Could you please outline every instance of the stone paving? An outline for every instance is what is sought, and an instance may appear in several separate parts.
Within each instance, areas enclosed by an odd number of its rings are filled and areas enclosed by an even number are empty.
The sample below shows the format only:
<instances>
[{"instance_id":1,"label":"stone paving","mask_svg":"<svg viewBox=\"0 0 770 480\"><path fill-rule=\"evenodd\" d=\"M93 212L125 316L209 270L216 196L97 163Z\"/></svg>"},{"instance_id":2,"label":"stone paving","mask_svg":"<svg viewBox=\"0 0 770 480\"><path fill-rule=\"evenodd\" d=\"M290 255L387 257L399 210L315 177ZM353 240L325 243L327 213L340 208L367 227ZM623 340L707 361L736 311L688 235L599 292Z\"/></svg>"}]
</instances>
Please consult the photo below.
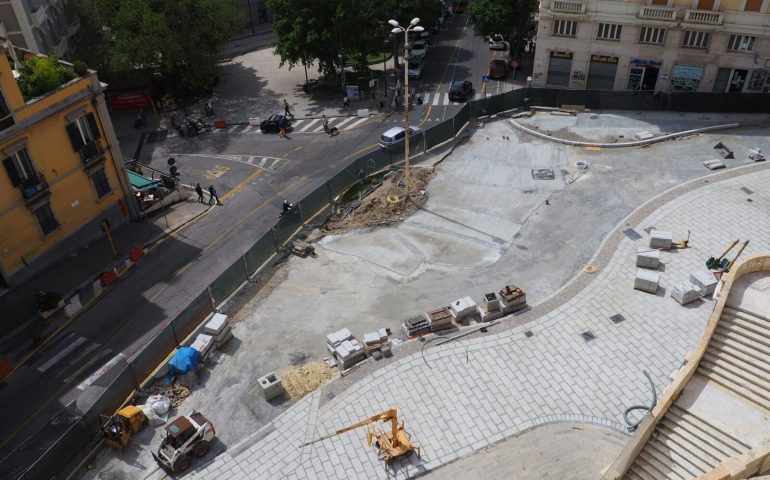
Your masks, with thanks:
<instances>
[{"instance_id":1,"label":"stone paving","mask_svg":"<svg viewBox=\"0 0 770 480\"><path fill-rule=\"evenodd\" d=\"M493 327L491 334L474 338L464 338L402 357L379 368L333 397L326 389L302 400L251 438L189 474L188 478L224 479L309 478L410 478L542 424L564 420L599 424L623 430L622 412L627 406L650 402L650 391L641 369L650 371L660 395L688 351L696 345L714 302L705 299L683 307L670 298L671 285L689 278L689 272L702 268L705 259L720 252L734 238L752 239L744 255L770 249L770 171L765 165L753 165L691 182L651 200L611 233L594 259L600 270L589 282L585 274L578 279L588 285L573 296L563 294L574 286L569 284L554 297L562 303L531 322L504 331L505 324ZM395 462L387 472L374 449L367 447L363 428L303 447L304 442L316 439L386 409L395 404L414 442L422 446L422 457ZM691 229L691 249L662 252L661 287L655 295L633 290L636 247L648 245L649 227L672 231L675 239L684 238ZM595 338L586 341L580 334L589 330ZM618 313L624 317L619 324L609 319ZM645 218L637 214L653 210ZM660 206L661 199L674 199ZM601 259L612 253L607 263Z\"/></svg>"}]
</instances>

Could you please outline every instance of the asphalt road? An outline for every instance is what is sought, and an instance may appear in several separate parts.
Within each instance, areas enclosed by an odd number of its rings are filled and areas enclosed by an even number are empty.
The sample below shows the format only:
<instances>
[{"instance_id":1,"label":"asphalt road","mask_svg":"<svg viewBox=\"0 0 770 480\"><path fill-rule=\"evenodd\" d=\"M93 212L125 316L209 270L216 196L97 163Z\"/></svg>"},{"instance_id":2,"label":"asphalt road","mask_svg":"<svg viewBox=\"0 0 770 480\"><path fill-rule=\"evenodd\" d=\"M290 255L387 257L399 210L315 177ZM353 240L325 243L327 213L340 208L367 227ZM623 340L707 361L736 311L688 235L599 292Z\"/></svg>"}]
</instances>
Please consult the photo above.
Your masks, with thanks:
<instances>
[{"instance_id":1,"label":"asphalt road","mask_svg":"<svg viewBox=\"0 0 770 480\"><path fill-rule=\"evenodd\" d=\"M107 362L129 357L143 346L165 322L177 315L215 278L274 224L283 199L294 201L308 194L340 170L354 156L373 149L381 132L403 122L403 113L396 112L364 120L353 118L334 119L332 125L340 124L340 134L331 138L319 130L320 121L300 120L285 140L274 134L259 134L245 124L187 139L173 136L145 146L141 161L165 171L168 157L176 157L183 184L214 184L225 203L168 239L152 252L149 259L139 263L117 288L112 289L0 385L0 406L6 414L0 424L0 474L8 471L8 456L23 439L31 436L63 406L78 396ZM490 59L501 54L489 51L483 39L477 38L463 16L457 16L446 31L441 32L426 57L424 78L409 82L425 100L424 105L414 105L412 121L426 128L454 115L462 105L447 102L446 95L452 80L471 80L478 94ZM509 82L493 82L488 85L489 94L510 90L514 86ZM35 438L41 445L54 439Z\"/></svg>"}]
</instances>

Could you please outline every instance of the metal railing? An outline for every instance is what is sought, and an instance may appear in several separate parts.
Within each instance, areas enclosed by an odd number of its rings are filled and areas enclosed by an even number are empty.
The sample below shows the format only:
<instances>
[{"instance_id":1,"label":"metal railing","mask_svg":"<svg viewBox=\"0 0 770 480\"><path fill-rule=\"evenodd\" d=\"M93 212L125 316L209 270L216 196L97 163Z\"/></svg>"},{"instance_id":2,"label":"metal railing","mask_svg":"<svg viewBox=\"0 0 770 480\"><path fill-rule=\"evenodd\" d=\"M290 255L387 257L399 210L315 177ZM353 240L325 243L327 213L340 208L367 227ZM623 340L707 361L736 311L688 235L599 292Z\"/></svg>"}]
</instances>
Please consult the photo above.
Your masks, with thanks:
<instances>
[{"instance_id":1,"label":"metal railing","mask_svg":"<svg viewBox=\"0 0 770 480\"><path fill-rule=\"evenodd\" d=\"M551 11L555 12L577 14L581 14L585 13L585 3L581 1L565 0L553 0L551 3Z\"/></svg>"},{"instance_id":2,"label":"metal railing","mask_svg":"<svg viewBox=\"0 0 770 480\"><path fill-rule=\"evenodd\" d=\"M677 9L673 7L655 6L641 6L638 16L641 19L645 19L663 21L675 21L676 19Z\"/></svg>"},{"instance_id":3,"label":"metal railing","mask_svg":"<svg viewBox=\"0 0 770 480\"><path fill-rule=\"evenodd\" d=\"M694 10L689 9L685 10L684 23L690 23L712 25L721 25L723 22L723 18L724 14L720 12L709 11L705 10Z\"/></svg>"}]
</instances>

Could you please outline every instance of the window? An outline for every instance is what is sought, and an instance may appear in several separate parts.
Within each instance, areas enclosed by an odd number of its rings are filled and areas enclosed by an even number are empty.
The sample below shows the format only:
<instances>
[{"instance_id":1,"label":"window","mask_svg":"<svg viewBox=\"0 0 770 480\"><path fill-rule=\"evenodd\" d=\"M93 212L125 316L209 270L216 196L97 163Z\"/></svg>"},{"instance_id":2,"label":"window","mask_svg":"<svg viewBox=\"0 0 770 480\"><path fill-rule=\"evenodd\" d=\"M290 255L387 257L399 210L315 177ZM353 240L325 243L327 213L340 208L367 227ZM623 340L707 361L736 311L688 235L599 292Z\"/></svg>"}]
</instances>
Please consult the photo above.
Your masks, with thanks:
<instances>
[{"instance_id":1,"label":"window","mask_svg":"<svg viewBox=\"0 0 770 480\"><path fill-rule=\"evenodd\" d=\"M56 219L48 202L33 210L33 213L44 235L48 234L59 227L59 223Z\"/></svg>"},{"instance_id":2,"label":"window","mask_svg":"<svg viewBox=\"0 0 770 480\"><path fill-rule=\"evenodd\" d=\"M747 52L752 52L755 41L755 37L751 36L741 35L731 35L729 40L727 49L732 51Z\"/></svg>"},{"instance_id":3,"label":"window","mask_svg":"<svg viewBox=\"0 0 770 480\"><path fill-rule=\"evenodd\" d=\"M708 32L696 31L685 31L684 34L682 44L683 47L700 48L705 48L708 46L710 35Z\"/></svg>"},{"instance_id":4,"label":"window","mask_svg":"<svg viewBox=\"0 0 770 480\"><path fill-rule=\"evenodd\" d=\"M3 162L13 186L18 186L37 179L37 174L33 166L26 148L22 148L8 156Z\"/></svg>"},{"instance_id":5,"label":"window","mask_svg":"<svg viewBox=\"0 0 770 480\"><path fill-rule=\"evenodd\" d=\"M575 37L576 35L577 21L571 20L554 20L554 26L553 35L560 36L564 36Z\"/></svg>"},{"instance_id":6,"label":"window","mask_svg":"<svg viewBox=\"0 0 770 480\"><path fill-rule=\"evenodd\" d=\"M744 11L750 11L759 12L761 8L762 2L762 0L746 0Z\"/></svg>"},{"instance_id":7,"label":"window","mask_svg":"<svg viewBox=\"0 0 770 480\"><path fill-rule=\"evenodd\" d=\"M639 43L662 44L664 37L665 29L661 28L653 27L642 27L640 32Z\"/></svg>"},{"instance_id":8,"label":"window","mask_svg":"<svg viewBox=\"0 0 770 480\"><path fill-rule=\"evenodd\" d=\"M100 138L100 134L93 113L87 113L87 114L79 118L67 125L67 130L74 150L80 152L83 146L93 143L96 140Z\"/></svg>"},{"instance_id":9,"label":"window","mask_svg":"<svg viewBox=\"0 0 770 480\"><path fill-rule=\"evenodd\" d=\"M107 177L105 172L103 168L96 171L90 175L91 180L95 189L98 198L102 198L111 192L111 188Z\"/></svg>"},{"instance_id":10,"label":"window","mask_svg":"<svg viewBox=\"0 0 770 480\"><path fill-rule=\"evenodd\" d=\"M597 36L598 39L613 40L620 40L622 25L617 24L600 23Z\"/></svg>"}]
</instances>

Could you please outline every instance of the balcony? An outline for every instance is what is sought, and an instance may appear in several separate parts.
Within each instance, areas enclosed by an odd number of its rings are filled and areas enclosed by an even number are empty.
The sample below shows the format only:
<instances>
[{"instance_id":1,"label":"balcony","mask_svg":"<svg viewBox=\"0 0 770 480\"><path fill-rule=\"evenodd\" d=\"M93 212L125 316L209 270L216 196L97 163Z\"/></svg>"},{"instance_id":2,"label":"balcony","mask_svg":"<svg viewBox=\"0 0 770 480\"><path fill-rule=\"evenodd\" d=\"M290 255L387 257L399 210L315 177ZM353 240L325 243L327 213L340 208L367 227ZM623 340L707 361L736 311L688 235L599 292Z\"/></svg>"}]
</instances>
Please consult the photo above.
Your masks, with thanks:
<instances>
[{"instance_id":1,"label":"balcony","mask_svg":"<svg viewBox=\"0 0 770 480\"><path fill-rule=\"evenodd\" d=\"M686 9L683 23L697 24L702 25L722 25L723 21L723 13L705 10L694 10Z\"/></svg>"},{"instance_id":2,"label":"balcony","mask_svg":"<svg viewBox=\"0 0 770 480\"><path fill-rule=\"evenodd\" d=\"M44 194L48 192L49 186L43 174L35 172L32 177L22 180L18 186L25 200L29 202L33 201Z\"/></svg>"},{"instance_id":3,"label":"balcony","mask_svg":"<svg viewBox=\"0 0 770 480\"><path fill-rule=\"evenodd\" d=\"M638 18L642 19L660 21L665 21L672 22L676 20L677 9L672 7L654 6L650 6L642 5L638 14Z\"/></svg>"},{"instance_id":4,"label":"balcony","mask_svg":"<svg viewBox=\"0 0 770 480\"><path fill-rule=\"evenodd\" d=\"M91 164L97 158L104 152L104 148L103 148L98 140L92 140L92 141L82 146L79 151L80 157L82 162L87 165Z\"/></svg>"},{"instance_id":5,"label":"balcony","mask_svg":"<svg viewBox=\"0 0 770 480\"><path fill-rule=\"evenodd\" d=\"M585 3L581 1L565 0L553 0L551 3L551 11L555 12L571 14L581 14L585 13Z\"/></svg>"}]
</instances>

